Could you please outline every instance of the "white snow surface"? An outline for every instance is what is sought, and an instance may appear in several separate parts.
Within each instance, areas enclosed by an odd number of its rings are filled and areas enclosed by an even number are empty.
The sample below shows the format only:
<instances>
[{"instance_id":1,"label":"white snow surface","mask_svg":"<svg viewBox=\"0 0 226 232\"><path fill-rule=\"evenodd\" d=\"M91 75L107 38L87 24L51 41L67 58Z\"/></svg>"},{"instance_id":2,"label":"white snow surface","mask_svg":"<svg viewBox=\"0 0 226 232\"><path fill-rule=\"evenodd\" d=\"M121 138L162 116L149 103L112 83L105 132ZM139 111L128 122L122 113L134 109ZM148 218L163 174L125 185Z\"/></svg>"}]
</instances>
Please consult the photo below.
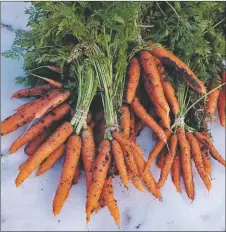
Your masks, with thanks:
<instances>
[{"instance_id":1,"label":"white snow surface","mask_svg":"<svg viewBox=\"0 0 226 232\"><path fill-rule=\"evenodd\" d=\"M61 173L62 161L58 162L53 168L41 176L36 178L34 173L23 183L21 187L16 188L14 181L17 174L19 165L26 159L23 148L12 155L8 155L7 151L12 142L25 131L26 127L23 127L12 133L1 138L1 182L1 231L96 231L119 231L107 209L103 209L97 214L92 217L91 221L87 226L85 220L85 203L86 199L85 180L84 175L81 176L79 184L73 186L69 196L60 215L54 217L52 213L52 203ZM177 193L172 183L170 176L162 190L162 194L163 198L162 202L158 201L149 193L143 193L139 192L131 185L127 192L121 184L119 178L114 178L115 186L115 196L117 200L121 215L121 231L128 231L225 231L225 168L221 165L212 159L212 190L208 193L197 172L194 166L195 200L192 202L188 199L185 192L184 185L182 185L183 194ZM24 60L12 60L1 57L1 118L2 120L11 115L18 106L25 103L25 99L10 99L13 93L24 86L16 85L13 77L23 75L22 65ZM24 14L24 9L29 6L29 3L21 2L2 2L1 7L2 23L11 25L16 29L18 28L25 29L27 24L28 16ZM222 156L225 156L225 129L221 127L217 123L210 126L214 139L216 148ZM154 145L150 128L145 128L137 139L138 144L142 147L146 158ZM10 48L14 39L15 34L1 27L1 50L2 52ZM159 176L159 171L155 164L150 168L156 180Z\"/></svg>"}]
</instances>

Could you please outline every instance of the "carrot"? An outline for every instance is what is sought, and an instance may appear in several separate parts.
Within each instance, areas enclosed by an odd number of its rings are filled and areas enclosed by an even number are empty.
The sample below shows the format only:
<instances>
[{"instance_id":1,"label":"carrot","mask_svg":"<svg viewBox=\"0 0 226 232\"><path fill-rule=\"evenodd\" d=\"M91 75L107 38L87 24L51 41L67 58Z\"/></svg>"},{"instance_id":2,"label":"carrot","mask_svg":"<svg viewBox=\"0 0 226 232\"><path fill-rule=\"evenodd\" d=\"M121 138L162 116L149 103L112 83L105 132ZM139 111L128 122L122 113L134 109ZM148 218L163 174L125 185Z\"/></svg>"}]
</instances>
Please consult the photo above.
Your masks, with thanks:
<instances>
[{"instance_id":1,"label":"carrot","mask_svg":"<svg viewBox=\"0 0 226 232\"><path fill-rule=\"evenodd\" d=\"M121 108L122 110L121 122L121 126L123 130L123 132L127 139L128 137L129 139L130 133L130 113L129 109L127 105L123 104Z\"/></svg>"},{"instance_id":2,"label":"carrot","mask_svg":"<svg viewBox=\"0 0 226 232\"><path fill-rule=\"evenodd\" d=\"M170 128L171 121L169 115L167 115L167 114L161 107L157 106L154 107L154 108L157 116L161 119L159 123L161 126L167 129L171 129Z\"/></svg>"},{"instance_id":3,"label":"carrot","mask_svg":"<svg viewBox=\"0 0 226 232\"><path fill-rule=\"evenodd\" d=\"M162 169L161 170L161 174L159 180L157 184L158 188L161 188L165 183L167 179L171 169L175 155L176 155L177 146L178 142L177 135L175 134L173 134L170 139L170 153L167 154L164 159L164 165Z\"/></svg>"},{"instance_id":4,"label":"carrot","mask_svg":"<svg viewBox=\"0 0 226 232\"><path fill-rule=\"evenodd\" d=\"M220 121L221 126L225 127L226 125L226 97L225 90L221 90L218 101L218 113Z\"/></svg>"},{"instance_id":5,"label":"carrot","mask_svg":"<svg viewBox=\"0 0 226 232\"><path fill-rule=\"evenodd\" d=\"M171 52L166 49L163 47L153 47L156 46L156 43L148 41L148 46L152 47L151 53L155 56L159 58L162 63L170 66L181 72L182 76L184 79L188 84L190 86L196 91L200 93L204 94L206 93L206 89L205 86L202 81L198 79L198 78L191 70L187 65Z\"/></svg>"},{"instance_id":6,"label":"carrot","mask_svg":"<svg viewBox=\"0 0 226 232\"><path fill-rule=\"evenodd\" d=\"M197 137L200 142L207 146L212 157L220 163L225 167L226 166L226 162L222 156L218 153L209 137L208 137L200 132L195 132L195 136Z\"/></svg>"},{"instance_id":7,"label":"carrot","mask_svg":"<svg viewBox=\"0 0 226 232\"><path fill-rule=\"evenodd\" d=\"M212 169L211 162L208 149L202 144L200 144L200 146L202 157L203 163L205 170L208 175L211 175Z\"/></svg>"},{"instance_id":8,"label":"carrot","mask_svg":"<svg viewBox=\"0 0 226 232\"><path fill-rule=\"evenodd\" d=\"M137 87L138 87L141 71L140 65L138 59L135 57L133 57L130 61L128 71L128 79L126 95L126 102L129 104L131 104L135 97Z\"/></svg>"},{"instance_id":9,"label":"carrot","mask_svg":"<svg viewBox=\"0 0 226 232\"><path fill-rule=\"evenodd\" d=\"M156 122L147 112L144 108L140 103L139 99L137 98L135 98L131 105L132 108L136 115L147 125L157 134L158 138L164 142L166 142L166 136L163 130Z\"/></svg>"},{"instance_id":10,"label":"carrot","mask_svg":"<svg viewBox=\"0 0 226 232\"><path fill-rule=\"evenodd\" d=\"M129 139L133 141L136 141L136 137L135 124L135 118L134 114L132 110L130 110L130 134Z\"/></svg>"},{"instance_id":11,"label":"carrot","mask_svg":"<svg viewBox=\"0 0 226 232\"><path fill-rule=\"evenodd\" d=\"M45 95L48 91L54 88L54 86L50 84L45 84L47 85L43 85L29 88L22 89L14 93L11 98L27 98L32 97Z\"/></svg>"},{"instance_id":12,"label":"carrot","mask_svg":"<svg viewBox=\"0 0 226 232\"><path fill-rule=\"evenodd\" d=\"M105 131L105 122L106 121L102 120L97 124L95 125L94 130L94 137L96 146L98 147L101 141L103 140Z\"/></svg>"},{"instance_id":13,"label":"carrot","mask_svg":"<svg viewBox=\"0 0 226 232\"><path fill-rule=\"evenodd\" d=\"M107 174L111 161L111 154L110 156L111 145L109 141L107 140L102 140L101 144L100 145L100 149L98 155L94 164L92 176L92 182L89 187L87 196L86 209L86 218L87 224L90 220L90 217L92 213L97 205L101 192L103 188L104 184Z\"/></svg>"},{"instance_id":14,"label":"carrot","mask_svg":"<svg viewBox=\"0 0 226 232\"><path fill-rule=\"evenodd\" d=\"M194 185L193 180L192 169L191 158L190 145L186 138L184 129L180 127L180 128L177 129L177 134L180 147L181 159L182 168L184 181L187 194L189 198L193 200L194 198Z\"/></svg>"},{"instance_id":15,"label":"carrot","mask_svg":"<svg viewBox=\"0 0 226 232\"><path fill-rule=\"evenodd\" d=\"M129 187L129 183L128 176L125 163L124 158L123 152L120 145L116 140L112 140L112 151L114 156L114 160L117 168L119 172L119 174L123 184L124 184L125 188L127 188Z\"/></svg>"},{"instance_id":16,"label":"carrot","mask_svg":"<svg viewBox=\"0 0 226 232\"><path fill-rule=\"evenodd\" d=\"M198 172L204 183L208 191L210 191L211 187L211 182L208 175L205 170L205 168L203 164L203 161L201 151L198 140L196 138L191 132L187 132L186 135L187 138L190 144L191 150L193 155L193 159Z\"/></svg>"},{"instance_id":17,"label":"carrot","mask_svg":"<svg viewBox=\"0 0 226 232\"><path fill-rule=\"evenodd\" d=\"M80 136L72 134L69 138L66 145L66 156L62 172L60 181L53 201L53 214L55 215L59 214L62 208L66 198L72 185L72 180L73 182L74 175L78 162L81 150L81 146L82 144Z\"/></svg>"},{"instance_id":18,"label":"carrot","mask_svg":"<svg viewBox=\"0 0 226 232\"><path fill-rule=\"evenodd\" d=\"M45 131L44 132L33 139L26 145L24 149L24 153L29 156L31 156L39 147L50 134L50 129L48 129Z\"/></svg>"},{"instance_id":19,"label":"carrot","mask_svg":"<svg viewBox=\"0 0 226 232\"><path fill-rule=\"evenodd\" d=\"M141 131L142 131L142 130L144 126L145 125L143 121L138 118L137 119L135 123L135 128L136 136L139 136Z\"/></svg>"},{"instance_id":20,"label":"carrot","mask_svg":"<svg viewBox=\"0 0 226 232\"><path fill-rule=\"evenodd\" d=\"M43 107L35 113L35 118L38 119L42 117L47 113L65 101L70 97L70 91L66 90L67 91L62 90L60 93L55 96Z\"/></svg>"},{"instance_id":21,"label":"carrot","mask_svg":"<svg viewBox=\"0 0 226 232\"><path fill-rule=\"evenodd\" d=\"M165 158L166 152L164 148L159 154L158 158L156 162L156 164L159 169L163 169L163 168L165 164Z\"/></svg>"},{"instance_id":22,"label":"carrot","mask_svg":"<svg viewBox=\"0 0 226 232\"><path fill-rule=\"evenodd\" d=\"M70 110L70 106L66 103L64 103L56 108L50 112L40 121L36 124L31 127L21 136L12 144L9 150L10 155L11 154L14 153L19 149L25 144L29 142L37 136L41 134L47 129L55 122L63 118Z\"/></svg>"},{"instance_id":23,"label":"carrot","mask_svg":"<svg viewBox=\"0 0 226 232\"><path fill-rule=\"evenodd\" d=\"M29 102L23 105L22 105L16 109L17 112L21 112L27 108L28 108L33 104L39 100L37 98L36 100Z\"/></svg>"},{"instance_id":24,"label":"carrot","mask_svg":"<svg viewBox=\"0 0 226 232\"><path fill-rule=\"evenodd\" d=\"M18 175L15 182L17 187L21 185L24 180L44 161L47 157L63 143L65 142L68 137L72 134L73 130L73 129L70 123L66 122L56 129L56 130L38 149L31 157L29 157L28 161L25 166L21 170Z\"/></svg>"},{"instance_id":25,"label":"carrot","mask_svg":"<svg viewBox=\"0 0 226 232\"><path fill-rule=\"evenodd\" d=\"M214 115L215 111L216 111L218 99L220 94L220 90L219 89L215 89L214 91L210 93L207 97L207 102L205 110L206 114L210 115ZM211 88L211 91L213 88L215 87Z\"/></svg>"},{"instance_id":26,"label":"carrot","mask_svg":"<svg viewBox=\"0 0 226 232\"><path fill-rule=\"evenodd\" d=\"M88 191L88 189L92 181L92 176L91 169L94 163L95 157L95 146L93 133L92 128L88 126L82 133L82 156L84 167L85 172L86 176L86 187Z\"/></svg>"},{"instance_id":27,"label":"carrot","mask_svg":"<svg viewBox=\"0 0 226 232\"><path fill-rule=\"evenodd\" d=\"M120 215L118 207L116 202L117 202L114 198L114 191L112 178L111 176L105 181L103 189L103 196L105 203L114 219L116 224L119 226L120 224Z\"/></svg>"},{"instance_id":28,"label":"carrot","mask_svg":"<svg viewBox=\"0 0 226 232\"><path fill-rule=\"evenodd\" d=\"M148 159L145 165L144 172L149 169L149 168L152 164L153 162L164 147L165 146L165 142L164 142L160 140L160 141L157 142L149 155ZM169 137L171 136L171 132L169 130L165 130L165 133L167 141L168 141Z\"/></svg>"},{"instance_id":29,"label":"carrot","mask_svg":"<svg viewBox=\"0 0 226 232\"><path fill-rule=\"evenodd\" d=\"M101 195L98 201L98 203L95 209L95 211L96 213L100 211L100 209L101 209L106 205L104 199L102 195L103 191L102 191Z\"/></svg>"},{"instance_id":30,"label":"carrot","mask_svg":"<svg viewBox=\"0 0 226 232\"><path fill-rule=\"evenodd\" d=\"M79 161L76 167L73 180L73 184L77 184L80 176L80 163Z\"/></svg>"},{"instance_id":31,"label":"carrot","mask_svg":"<svg viewBox=\"0 0 226 232\"><path fill-rule=\"evenodd\" d=\"M148 171L144 173L145 162L144 157L143 155L134 155L139 174L142 179L150 192L157 198L159 199L161 198L161 194L159 190L156 185L154 178L149 170Z\"/></svg>"},{"instance_id":32,"label":"carrot","mask_svg":"<svg viewBox=\"0 0 226 232\"><path fill-rule=\"evenodd\" d=\"M61 69L57 66L42 66L35 68L31 70L28 71L31 72L35 70L37 70L43 68L47 68L54 72L59 73L61 73Z\"/></svg>"},{"instance_id":33,"label":"carrot","mask_svg":"<svg viewBox=\"0 0 226 232\"><path fill-rule=\"evenodd\" d=\"M141 178L135 175L132 175L134 174L130 171L128 171L128 174L129 178L132 182L135 188L142 192L146 192L145 188L142 182Z\"/></svg>"},{"instance_id":34,"label":"carrot","mask_svg":"<svg viewBox=\"0 0 226 232\"><path fill-rule=\"evenodd\" d=\"M35 76L41 79L46 81L53 86L57 88L62 88L63 86L60 82L53 80L49 78L44 77L31 73L30 74Z\"/></svg>"},{"instance_id":35,"label":"carrot","mask_svg":"<svg viewBox=\"0 0 226 232\"><path fill-rule=\"evenodd\" d=\"M48 170L52 168L55 163L61 158L64 153L65 148L64 144L63 144L59 146L56 150L52 152L40 166L36 174L38 176L39 176Z\"/></svg>"},{"instance_id":36,"label":"carrot","mask_svg":"<svg viewBox=\"0 0 226 232\"><path fill-rule=\"evenodd\" d=\"M160 75L160 78L161 82L164 92L166 98L174 115L177 115L179 112L179 103L175 95L175 92L173 87L169 80L169 78L167 74L166 73L165 69L160 60L156 57L154 57L154 60L157 68Z\"/></svg>"},{"instance_id":37,"label":"carrot","mask_svg":"<svg viewBox=\"0 0 226 232\"><path fill-rule=\"evenodd\" d=\"M149 96L152 95L155 102L158 105L164 110L167 112L167 116L169 113L170 109L165 97L163 88L161 83L160 76L158 72L157 68L155 64L154 59L150 52L146 51L142 51L141 53L140 51L140 56L141 64L143 68L145 74L143 75L144 81L144 85L147 92Z\"/></svg>"},{"instance_id":38,"label":"carrot","mask_svg":"<svg viewBox=\"0 0 226 232\"><path fill-rule=\"evenodd\" d=\"M21 112L22 111L17 112L11 116L7 118L1 122L1 135L5 135L10 133L14 131L20 127L32 121L35 117L36 112L40 110L42 108L55 96L59 93L59 90L53 90L51 91L43 97L39 99L33 104L28 107Z\"/></svg>"},{"instance_id":39,"label":"carrot","mask_svg":"<svg viewBox=\"0 0 226 232\"><path fill-rule=\"evenodd\" d=\"M172 179L173 182L176 188L177 192L181 193L180 179L181 169L181 162L180 157L178 149L175 158L174 156L174 160L173 162L171 171Z\"/></svg>"}]
</instances>

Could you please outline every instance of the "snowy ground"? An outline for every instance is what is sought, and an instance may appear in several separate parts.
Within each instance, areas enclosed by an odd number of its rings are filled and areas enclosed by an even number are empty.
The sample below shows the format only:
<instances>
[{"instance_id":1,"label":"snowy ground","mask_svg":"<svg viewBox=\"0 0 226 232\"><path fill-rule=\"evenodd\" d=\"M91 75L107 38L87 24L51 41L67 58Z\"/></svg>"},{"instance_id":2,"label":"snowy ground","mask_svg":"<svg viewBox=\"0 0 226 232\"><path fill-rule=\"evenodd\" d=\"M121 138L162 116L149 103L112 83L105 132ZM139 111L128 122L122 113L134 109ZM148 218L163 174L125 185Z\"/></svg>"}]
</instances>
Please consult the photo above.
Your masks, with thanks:
<instances>
[{"instance_id":1,"label":"snowy ground","mask_svg":"<svg viewBox=\"0 0 226 232\"><path fill-rule=\"evenodd\" d=\"M39 177L30 176L28 180L18 189L15 186L14 181L18 171L18 167L26 158L22 149L13 155L7 156L7 150L11 144L26 128L21 128L15 132L1 138L1 186L1 231L80 231L113 231L118 230L111 216L106 208L93 217L87 228L85 221L85 203L86 197L84 176L81 177L80 183L71 189L70 196L65 205L60 215L55 217L52 214L52 202L58 183L60 176L62 163L59 162L54 168L43 175ZM126 231L164 231L192 231L196 230L205 231L225 231L225 169L220 165L212 160L213 171L212 176L212 191L208 194L195 169L194 170L195 189L196 195L194 202L192 204L187 198L183 187L183 194L176 193L170 177L162 190L163 199L162 203L156 200L149 194L143 194L137 191L132 187L126 192L121 185L119 179L115 178L116 199L117 199L121 214L121 230ZM14 77L23 74L22 68L23 60L11 60L1 57L1 118L3 119L12 114L18 105L22 105L26 100L10 100L11 95L23 86L15 85L14 81ZM14 29L26 27L27 17L24 13L24 9L30 3L18 2L6 2L1 4L2 23L12 25ZM211 127L217 149L225 157L225 130L215 123ZM147 157L153 145L153 143L150 130L146 128L137 139L143 150ZM1 48L2 52L10 48L14 38L14 33L9 31L1 27ZM158 179L159 171L154 164L152 169L153 175Z\"/></svg>"}]
</instances>

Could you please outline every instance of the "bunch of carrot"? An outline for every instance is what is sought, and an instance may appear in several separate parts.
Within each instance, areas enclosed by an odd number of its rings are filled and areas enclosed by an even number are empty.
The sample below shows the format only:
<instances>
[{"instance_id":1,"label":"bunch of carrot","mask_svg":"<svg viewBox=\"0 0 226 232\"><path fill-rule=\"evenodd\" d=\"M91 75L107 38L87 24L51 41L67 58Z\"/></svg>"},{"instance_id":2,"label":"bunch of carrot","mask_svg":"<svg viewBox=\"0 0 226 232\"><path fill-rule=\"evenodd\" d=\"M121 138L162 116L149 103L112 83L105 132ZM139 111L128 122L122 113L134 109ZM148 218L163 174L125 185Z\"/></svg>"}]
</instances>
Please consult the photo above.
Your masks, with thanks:
<instances>
[{"instance_id":1,"label":"bunch of carrot","mask_svg":"<svg viewBox=\"0 0 226 232\"><path fill-rule=\"evenodd\" d=\"M24 151L29 157L19 168L19 173L15 182L18 187L38 167L37 177L48 170L65 154L65 159L60 180L53 203L53 215L59 214L68 196L73 183L77 184L82 166L86 176L87 200L86 205L86 215L88 223L93 212L97 212L102 207L107 206L118 226L120 225L120 213L114 196L113 179L114 175L119 174L122 182L127 190L129 186L129 180L139 191L146 192L145 185L154 197L161 199L160 188L164 185L171 171L173 182L178 192L181 192L180 182L181 170L185 185L187 194L190 199L194 200L194 187L191 162L192 158L208 192L211 188L211 181L209 177L211 173L211 166L209 154L220 163L225 166L225 160L219 155L214 146L209 135L205 132L192 132L184 128L182 121L173 133L172 128L172 121L179 118L180 106L174 88L169 79L165 70L165 65L174 68L188 84L192 88L199 93L206 94L206 88L189 67L171 52L155 43L148 41L146 50L141 50L129 61L125 94L125 101L121 108L120 128L114 128L111 132L110 140L107 135L104 109L98 96L95 97L89 109L85 124L81 133L76 133L71 122L71 107L68 102L71 92L64 89L61 83L45 78L48 84L21 90L13 94L13 98L36 97L38 98L18 108L15 114L4 120L1 124L1 135L5 135L30 122L39 119L37 123L28 128L10 147L9 154L14 153L26 144ZM146 162L141 148L136 144L136 137L145 125L151 128L156 139L158 139ZM225 90L223 86L219 98L219 113L222 126L225 119ZM149 169L149 168L158 156L157 164L161 170L160 178L156 182ZM147 96L142 93L140 83L144 85ZM212 102L212 98L217 99L209 94L208 105ZM221 80L225 82L225 74ZM205 109L214 108L210 106Z\"/></svg>"}]
</instances>

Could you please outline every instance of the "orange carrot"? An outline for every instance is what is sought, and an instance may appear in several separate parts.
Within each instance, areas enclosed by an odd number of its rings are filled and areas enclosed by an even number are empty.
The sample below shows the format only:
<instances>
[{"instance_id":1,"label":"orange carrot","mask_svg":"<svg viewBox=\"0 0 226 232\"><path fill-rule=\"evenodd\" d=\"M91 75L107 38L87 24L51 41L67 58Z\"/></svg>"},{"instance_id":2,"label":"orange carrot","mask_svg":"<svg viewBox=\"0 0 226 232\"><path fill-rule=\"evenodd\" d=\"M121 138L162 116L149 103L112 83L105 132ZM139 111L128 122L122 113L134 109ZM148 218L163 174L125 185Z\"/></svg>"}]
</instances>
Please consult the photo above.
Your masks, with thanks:
<instances>
[{"instance_id":1,"label":"orange carrot","mask_svg":"<svg viewBox=\"0 0 226 232\"><path fill-rule=\"evenodd\" d=\"M206 93L206 89L205 86L202 81L198 79L198 78L191 70L187 65L171 52L166 49L163 47L155 47L157 44L153 42L148 42L148 46L152 47L151 53L155 56L159 58L162 63L168 65L172 66L172 67L181 72L182 76L184 79L188 84L190 86L196 91L204 94Z\"/></svg>"},{"instance_id":2,"label":"orange carrot","mask_svg":"<svg viewBox=\"0 0 226 232\"><path fill-rule=\"evenodd\" d=\"M177 192L181 193L180 179L181 171L181 163L179 151L177 149L176 157L175 155L174 160L173 162L171 171L172 179L173 182L176 188Z\"/></svg>"},{"instance_id":3,"label":"orange carrot","mask_svg":"<svg viewBox=\"0 0 226 232\"><path fill-rule=\"evenodd\" d=\"M203 164L203 161L201 151L198 140L196 138L191 132L187 132L186 135L187 138L190 144L191 150L193 155L193 159L198 172L204 183L208 191L210 191L211 187L211 182L208 175L205 170L205 168Z\"/></svg>"},{"instance_id":4,"label":"orange carrot","mask_svg":"<svg viewBox=\"0 0 226 232\"><path fill-rule=\"evenodd\" d=\"M70 106L66 103L59 106L49 113L40 121L36 124L31 127L21 136L12 144L9 150L10 155L11 154L14 153L19 149L25 144L29 142L37 136L41 134L55 122L63 118L70 110Z\"/></svg>"},{"instance_id":5,"label":"orange carrot","mask_svg":"<svg viewBox=\"0 0 226 232\"><path fill-rule=\"evenodd\" d=\"M77 135L71 135L68 140L67 142L66 149L66 156L62 172L60 181L53 201L53 214L55 215L59 214L62 208L66 198L72 185L72 180L73 182L74 175L78 162L81 150L81 138Z\"/></svg>"},{"instance_id":6,"label":"orange carrot","mask_svg":"<svg viewBox=\"0 0 226 232\"><path fill-rule=\"evenodd\" d=\"M97 205L101 192L103 188L104 184L107 174L111 161L111 154L110 156L111 145L109 141L107 140L103 140L100 145L100 149L98 155L94 164L92 176L92 182L89 187L87 196L86 209L86 218L87 224L90 220L90 217L92 213Z\"/></svg>"},{"instance_id":7,"label":"orange carrot","mask_svg":"<svg viewBox=\"0 0 226 232\"><path fill-rule=\"evenodd\" d=\"M161 107L157 106L154 107L154 108L157 116L161 119L159 123L160 123L161 126L167 129L171 129L170 128L171 121L169 115L167 115L167 114Z\"/></svg>"},{"instance_id":8,"label":"orange carrot","mask_svg":"<svg viewBox=\"0 0 226 232\"><path fill-rule=\"evenodd\" d=\"M73 184L77 184L80 176L80 162L78 162L75 172L73 180Z\"/></svg>"},{"instance_id":9,"label":"orange carrot","mask_svg":"<svg viewBox=\"0 0 226 232\"><path fill-rule=\"evenodd\" d=\"M136 137L135 124L135 118L134 114L132 110L130 110L130 134L129 139L133 141L136 141Z\"/></svg>"},{"instance_id":10,"label":"orange carrot","mask_svg":"<svg viewBox=\"0 0 226 232\"><path fill-rule=\"evenodd\" d=\"M159 73L155 64L154 58L153 57L150 52L146 51L142 51L141 53L140 51L140 56L141 64L143 68L145 75L143 76L144 80L144 85L146 90L149 95L151 94L152 95L155 102L158 105L164 110L167 112L167 116L170 110L167 102L165 97L163 88L161 82Z\"/></svg>"},{"instance_id":11,"label":"orange carrot","mask_svg":"<svg viewBox=\"0 0 226 232\"><path fill-rule=\"evenodd\" d=\"M173 134L170 139L170 153L167 154L164 159L164 166L161 170L161 174L159 180L157 184L158 188L161 188L165 183L167 179L171 169L175 155L176 155L177 146L178 142L177 135L175 134Z\"/></svg>"},{"instance_id":12,"label":"orange carrot","mask_svg":"<svg viewBox=\"0 0 226 232\"><path fill-rule=\"evenodd\" d=\"M37 98L36 100L29 102L23 105L22 105L15 110L18 112L22 112L23 111L27 108L28 108L33 104L39 100Z\"/></svg>"},{"instance_id":13,"label":"orange carrot","mask_svg":"<svg viewBox=\"0 0 226 232\"><path fill-rule=\"evenodd\" d=\"M206 173L209 175L211 175L212 169L211 162L208 149L202 144L200 144L200 147L202 155L203 164L205 168Z\"/></svg>"},{"instance_id":14,"label":"orange carrot","mask_svg":"<svg viewBox=\"0 0 226 232\"><path fill-rule=\"evenodd\" d=\"M70 91L66 90L67 91L62 90L60 93L55 96L43 107L35 113L35 118L38 119L42 117L47 113L65 101L70 97Z\"/></svg>"},{"instance_id":15,"label":"orange carrot","mask_svg":"<svg viewBox=\"0 0 226 232\"><path fill-rule=\"evenodd\" d=\"M174 89L170 82L168 75L166 73L165 69L160 60L156 57L154 57L154 60L157 67L158 71L160 75L161 82L164 92L164 93L174 115L177 115L179 112L179 104L177 98L176 98Z\"/></svg>"},{"instance_id":16,"label":"orange carrot","mask_svg":"<svg viewBox=\"0 0 226 232\"><path fill-rule=\"evenodd\" d=\"M112 178L110 175L110 177L106 179L105 184L104 182L103 192L102 192L105 203L114 219L116 224L119 226L120 224L120 215L118 207L116 202L117 202L114 198L114 191Z\"/></svg>"},{"instance_id":17,"label":"orange carrot","mask_svg":"<svg viewBox=\"0 0 226 232\"><path fill-rule=\"evenodd\" d=\"M88 126L82 133L82 156L84 167L85 172L86 176L86 187L88 191L88 189L92 181L92 176L91 169L94 163L95 157L95 146L93 133L92 128Z\"/></svg>"},{"instance_id":18,"label":"orange carrot","mask_svg":"<svg viewBox=\"0 0 226 232\"><path fill-rule=\"evenodd\" d=\"M217 107L217 104L220 93L220 90L219 89L215 89L214 91L210 93L207 97L207 102L205 110L206 114L210 115L214 115ZM211 91L213 88L215 87L211 88Z\"/></svg>"},{"instance_id":19,"label":"orange carrot","mask_svg":"<svg viewBox=\"0 0 226 232\"><path fill-rule=\"evenodd\" d=\"M218 153L209 137L208 137L200 132L195 132L195 134L199 141L205 145L206 145L209 150L210 153L212 157L220 163L225 167L226 166L226 162L222 156Z\"/></svg>"},{"instance_id":20,"label":"orange carrot","mask_svg":"<svg viewBox=\"0 0 226 232\"><path fill-rule=\"evenodd\" d=\"M157 134L158 138L164 142L166 142L167 141L166 136L163 130L156 122L147 112L144 108L140 103L139 99L137 98L135 98L131 105L132 108L136 115L148 126Z\"/></svg>"},{"instance_id":21,"label":"orange carrot","mask_svg":"<svg viewBox=\"0 0 226 232\"><path fill-rule=\"evenodd\" d=\"M119 174L123 184L124 184L125 188L127 188L129 187L129 183L128 176L124 159L123 154L123 152L120 145L116 140L112 140L112 151L114 156L114 160L117 168L119 172Z\"/></svg>"},{"instance_id":22,"label":"orange carrot","mask_svg":"<svg viewBox=\"0 0 226 232\"><path fill-rule=\"evenodd\" d=\"M28 107L21 112L22 111L17 112L13 115L7 118L1 122L1 135L5 135L10 133L14 131L20 127L32 121L35 117L36 112L40 110L42 108L55 96L59 93L59 90L51 90L50 92L43 97L39 99L33 104Z\"/></svg>"},{"instance_id":23,"label":"orange carrot","mask_svg":"<svg viewBox=\"0 0 226 232\"><path fill-rule=\"evenodd\" d=\"M220 121L221 126L225 127L226 125L226 94L225 92L226 90L222 89L219 96L218 105L218 113Z\"/></svg>"},{"instance_id":24,"label":"orange carrot","mask_svg":"<svg viewBox=\"0 0 226 232\"><path fill-rule=\"evenodd\" d=\"M137 58L135 57L133 57L130 61L129 65L128 74L128 79L126 95L126 102L129 104L131 104L135 97L137 87L138 87L141 71L139 62Z\"/></svg>"},{"instance_id":25,"label":"orange carrot","mask_svg":"<svg viewBox=\"0 0 226 232\"><path fill-rule=\"evenodd\" d=\"M132 182L135 188L142 192L146 192L145 188L142 182L141 178L135 175L132 175L134 174L130 171L128 171L128 174L129 178Z\"/></svg>"},{"instance_id":26,"label":"orange carrot","mask_svg":"<svg viewBox=\"0 0 226 232\"><path fill-rule=\"evenodd\" d=\"M156 164L159 169L163 169L163 168L165 164L165 158L166 152L164 148L159 154L157 161L156 159Z\"/></svg>"},{"instance_id":27,"label":"orange carrot","mask_svg":"<svg viewBox=\"0 0 226 232\"><path fill-rule=\"evenodd\" d=\"M153 162L156 158L160 152L164 147L166 145L165 142L164 142L160 140L160 141L157 142L149 155L148 159L145 165L144 172L149 169L149 168L152 164ZM168 140L171 134L172 133L168 130L165 130L165 134L167 139Z\"/></svg>"},{"instance_id":28,"label":"orange carrot","mask_svg":"<svg viewBox=\"0 0 226 232\"><path fill-rule=\"evenodd\" d=\"M98 203L95 209L96 214L98 212L106 205L104 199L102 195L103 191L102 191L101 195L98 201Z\"/></svg>"},{"instance_id":29,"label":"orange carrot","mask_svg":"<svg viewBox=\"0 0 226 232\"><path fill-rule=\"evenodd\" d=\"M64 153L65 148L64 144L63 144L59 146L55 151L50 154L47 158L40 166L36 174L38 176L39 176L48 170L52 168L55 163L61 158Z\"/></svg>"},{"instance_id":30,"label":"orange carrot","mask_svg":"<svg viewBox=\"0 0 226 232\"><path fill-rule=\"evenodd\" d=\"M181 159L182 168L183 172L183 176L186 190L188 197L193 200L194 198L194 187L192 169L191 158L190 145L186 138L185 134L185 130L182 128L178 128L177 130L177 134L180 147Z\"/></svg>"},{"instance_id":31,"label":"orange carrot","mask_svg":"<svg viewBox=\"0 0 226 232\"><path fill-rule=\"evenodd\" d=\"M130 113L129 109L127 105L123 104L121 108L122 110L121 122L121 126L123 130L123 132L127 139L128 137L129 139L130 133Z\"/></svg>"},{"instance_id":32,"label":"orange carrot","mask_svg":"<svg viewBox=\"0 0 226 232\"><path fill-rule=\"evenodd\" d=\"M45 84L47 85L43 85L29 88L23 89L20 90L14 93L11 98L27 98L32 97L45 95L48 91L54 88L54 86L50 84Z\"/></svg>"},{"instance_id":33,"label":"orange carrot","mask_svg":"<svg viewBox=\"0 0 226 232\"><path fill-rule=\"evenodd\" d=\"M44 161L47 157L63 143L65 142L68 137L72 134L73 130L73 129L70 123L66 122L56 129L56 130L38 149L31 157L29 157L28 161L25 166L21 169L17 177L15 182L17 187L21 185L24 180Z\"/></svg>"}]
</instances>

